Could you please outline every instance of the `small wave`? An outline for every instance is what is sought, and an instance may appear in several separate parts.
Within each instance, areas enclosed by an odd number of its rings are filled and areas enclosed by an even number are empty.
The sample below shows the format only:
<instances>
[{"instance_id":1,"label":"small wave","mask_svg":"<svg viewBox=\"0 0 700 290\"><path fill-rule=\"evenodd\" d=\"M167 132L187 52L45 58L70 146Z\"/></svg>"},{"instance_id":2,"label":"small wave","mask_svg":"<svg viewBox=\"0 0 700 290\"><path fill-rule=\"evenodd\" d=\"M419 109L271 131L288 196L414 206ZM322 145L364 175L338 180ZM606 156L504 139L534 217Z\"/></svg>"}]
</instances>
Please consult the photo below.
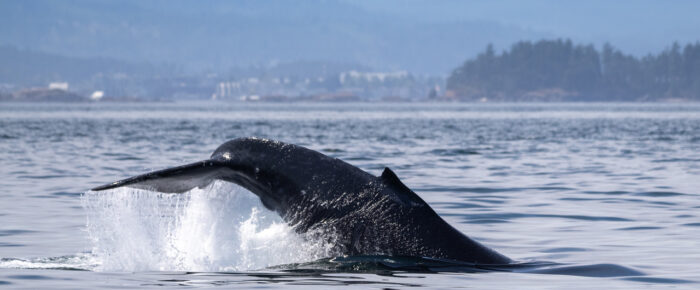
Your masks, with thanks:
<instances>
[{"instance_id":1,"label":"small wave","mask_svg":"<svg viewBox=\"0 0 700 290\"><path fill-rule=\"evenodd\" d=\"M457 193L461 192L478 193L490 193L511 192L515 192L520 191L527 190L527 188L503 188L481 187L459 187L444 186L440 187L433 187L417 188L416 191L419 192L453 192Z\"/></svg>"},{"instance_id":2,"label":"small wave","mask_svg":"<svg viewBox=\"0 0 700 290\"><path fill-rule=\"evenodd\" d=\"M458 209L477 208L486 208L486 206L474 203L456 202L433 202L431 203L433 206L437 206L442 208L451 209Z\"/></svg>"},{"instance_id":3,"label":"small wave","mask_svg":"<svg viewBox=\"0 0 700 290\"><path fill-rule=\"evenodd\" d=\"M619 230L628 231L647 230L655 230L662 229L662 227L650 226L638 226L634 227L628 227L616 229Z\"/></svg>"},{"instance_id":4,"label":"small wave","mask_svg":"<svg viewBox=\"0 0 700 290\"><path fill-rule=\"evenodd\" d=\"M650 162L657 163L666 163L685 162L700 162L700 159L688 158L670 158L666 159L659 159L653 160Z\"/></svg>"},{"instance_id":5,"label":"small wave","mask_svg":"<svg viewBox=\"0 0 700 290\"><path fill-rule=\"evenodd\" d=\"M667 197L685 195L682 193L674 192L654 191L652 192L641 192L634 194L638 196L657 197Z\"/></svg>"},{"instance_id":6,"label":"small wave","mask_svg":"<svg viewBox=\"0 0 700 290\"><path fill-rule=\"evenodd\" d=\"M589 277L637 277L647 275L642 272L628 267L612 264L571 265L548 262L520 262L498 265L487 265L468 263L458 261L418 257L371 255L367 256L347 256L321 259L311 262L282 265L268 268L294 272L337 272L350 273L354 272L377 273L406 272L447 273L451 272L456 273L510 272L521 273L567 275Z\"/></svg>"},{"instance_id":7,"label":"small wave","mask_svg":"<svg viewBox=\"0 0 700 290\"><path fill-rule=\"evenodd\" d=\"M639 282L647 283L664 284L678 284L695 283L695 281L686 280L682 279L667 278L655 277L628 277L626 278L622 278L625 280Z\"/></svg>"},{"instance_id":8,"label":"small wave","mask_svg":"<svg viewBox=\"0 0 700 290\"><path fill-rule=\"evenodd\" d=\"M583 248L569 247L561 247L557 248L554 248L542 250L539 252L546 253L553 253L572 252L581 252L586 251L588 250Z\"/></svg>"},{"instance_id":9,"label":"small wave","mask_svg":"<svg viewBox=\"0 0 700 290\"><path fill-rule=\"evenodd\" d=\"M71 192L61 191L57 191L59 192L55 192L51 193L52 196L65 197L77 197L81 196L81 193L77 192Z\"/></svg>"},{"instance_id":10,"label":"small wave","mask_svg":"<svg viewBox=\"0 0 700 290\"><path fill-rule=\"evenodd\" d=\"M0 242L0 248L3 247L21 247L25 245L22 244L8 243L4 242Z\"/></svg>"},{"instance_id":11,"label":"small wave","mask_svg":"<svg viewBox=\"0 0 700 290\"><path fill-rule=\"evenodd\" d=\"M477 151L472 149L458 148L453 148L449 149L435 149L427 152L425 153L441 156L450 156L469 155L477 155L481 154Z\"/></svg>"},{"instance_id":12,"label":"small wave","mask_svg":"<svg viewBox=\"0 0 700 290\"><path fill-rule=\"evenodd\" d=\"M474 224L489 224L504 223L508 223L508 221L500 219L473 219L475 220L471 220L465 221L465 223Z\"/></svg>"},{"instance_id":13,"label":"small wave","mask_svg":"<svg viewBox=\"0 0 700 290\"><path fill-rule=\"evenodd\" d=\"M537 267L537 266L525 269L520 272L529 273L545 274L566 275L590 277L619 277L640 276L644 276L644 273L624 266L613 264L574 265L558 265L554 264L553 266Z\"/></svg>"},{"instance_id":14,"label":"small wave","mask_svg":"<svg viewBox=\"0 0 700 290\"><path fill-rule=\"evenodd\" d=\"M570 191L575 189L568 187L552 186L530 187L510 187L506 188L490 187L469 187L447 186L440 187L428 187L416 188L416 191L421 192L447 192L460 193L462 192L487 194L492 193L510 192L533 191Z\"/></svg>"},{"instance_id":15,"label":"small wave","mask_svg":"<svg viewBox=\"0 0 700 290\"><path fill-rule=\"evenodd\" d=\"M64 178L68 176L63 175L21 175L17 177L21 179L49 179Z\"/></svg>"},{"instance_id":16,"label":"small wave","mask_svg":"<svg viewBox=\"0 0 700 290\"><path fill-rule=\"evenodd\" d=\"M342 153L346 152L345 150L338 148L323 148L325 149L321 149L321 151L331 153Z\"/></svg>"},{"instance_id":17,"label":"small wave","mask_svg":"<svg viewBox=\"0 0 700 290\"><path fill-rule=\"evenodd\" d=\"M35 232L36 231L28 230L0 230L0 237L7 236L19 235L24 234L30 234Z\"/></svg>"},{"instance_id":18,"label":"small wave","mask_svg":"<svg viewBox=\"0 0 700 290\"><path fill-rule=\"evenodd\" d=\"M588 194L593 194L610 195L623 195L631 193L627 191L583 191L583 193Z\"/></svg>"},{"instance_id":19,"label":"small wave","mask_svg":"<svg viewBox=\"0 0 700 290\"><path fill-rule=\"evenodd\" d=\"M544 214L508 213L475 213L473 214L463 214L455 215L463 218L466 223L471 223L471 221L486 220L507 220L523 218L544 218L567 219L579 220L594 221L611 221L628 222L632 220L620 217L608 216L575 215Z\"/></svg>"},{"instance_id":20,"label":"small wave","mask_svg":"<svg viewBox=\"0 0 700 290\"><path fill-rule=\"evenodd\" d=\"M91 253L82 253L84 254L62 256L58 257L38 258L29 259L5 258L0 259L0 269L46 269L69 270L76 270L87 271L95 269L99 264Z\"/></svg>"}]
</instances>

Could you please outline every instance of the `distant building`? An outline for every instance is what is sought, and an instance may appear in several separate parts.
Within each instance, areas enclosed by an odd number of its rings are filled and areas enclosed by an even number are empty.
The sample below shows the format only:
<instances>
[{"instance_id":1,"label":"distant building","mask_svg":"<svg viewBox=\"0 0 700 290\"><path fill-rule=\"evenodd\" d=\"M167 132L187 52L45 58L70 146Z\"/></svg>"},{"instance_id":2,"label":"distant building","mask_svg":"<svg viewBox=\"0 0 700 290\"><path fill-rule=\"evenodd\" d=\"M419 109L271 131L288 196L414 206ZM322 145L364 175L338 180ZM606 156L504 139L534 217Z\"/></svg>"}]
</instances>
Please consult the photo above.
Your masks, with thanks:
<instances>
[{"instance_id":1,"label":"distant building","mask_svg":"<svg viewBox=\"0 0 700 290\"><path fill-rule=\"evenodd\" d=\"M97 101L103 98L104 96L104 92L102 91L94 91L90 97L91 100Z\"/></svg>"},{"instance_id":2,"label":"distant building","mask_svg":"<svg viewBox=\"0 0 700 290\"><path fill-rule=\"evenodd\" d=\"M360 72L353 70L349 71L340 73L339 78L340 83L344 84L349 81L354 80L362 80L366 82L383 82L388 79L400 79L405 78L409 76L408 72L404 71L388 72Z\"/></svg>"},{"instance_id":3,"label":"distant building","mask_svg":"<svg viewBox=\"0 0 700 290\"><path fill-rule=\"evenodd\" d=\"M66 82L51 82L49 85L49 89L52 90L60 90L67 91L69 87L69 84Z\"/></svg>"},{"instance_id":4,"label":"distant building","mask_svg":"<svg viewBox=\"0 0 700 290\"><path fill-rule=\"evenodd\" d=\"M385 99L394 101L418 99L425 99L429 90L435 88L435 94L439 96L441 80L414 76L405 71L383 72L364 72L352 70L331 74L292 76L286 76L272 75L257 77L242 76L232 80L224 80L215 84L214 91L210 98L217 100L268 101L344 101L369 100L377 101Z\"/></svg>"}]
</instances>

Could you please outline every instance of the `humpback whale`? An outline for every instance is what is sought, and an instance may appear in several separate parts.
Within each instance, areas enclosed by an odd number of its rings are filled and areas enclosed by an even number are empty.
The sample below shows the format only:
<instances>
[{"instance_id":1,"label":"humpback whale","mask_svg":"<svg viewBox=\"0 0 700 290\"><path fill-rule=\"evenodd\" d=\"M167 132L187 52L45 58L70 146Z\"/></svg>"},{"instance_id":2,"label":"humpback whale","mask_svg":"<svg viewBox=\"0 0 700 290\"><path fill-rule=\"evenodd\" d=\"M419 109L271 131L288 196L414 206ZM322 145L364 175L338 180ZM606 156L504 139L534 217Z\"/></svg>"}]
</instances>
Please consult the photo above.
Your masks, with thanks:
<instances>
[{"instance_id":1,"label":"humpback whale","mask_svg":"<svg viewBox=\"0 0 700 290\"><path fill-rule=\"evenodd\" d=\"M182 193L197 187L204 187L217 179L238 184L258 196L265 207L276 212L299 233L314 232L333 233L335 246L342 255L375 255L408 256L452 260L477 264L508 264L512 260L473 240L448 224L424 201L403 183L391 169L385 168L381 176L377 177L343 161L301 146L259 138L239 138L227 142L218 147L209 159L189 164L143 174L94 188L93 192L125 186L167 193Z\"/></svg>"}]
</instances>

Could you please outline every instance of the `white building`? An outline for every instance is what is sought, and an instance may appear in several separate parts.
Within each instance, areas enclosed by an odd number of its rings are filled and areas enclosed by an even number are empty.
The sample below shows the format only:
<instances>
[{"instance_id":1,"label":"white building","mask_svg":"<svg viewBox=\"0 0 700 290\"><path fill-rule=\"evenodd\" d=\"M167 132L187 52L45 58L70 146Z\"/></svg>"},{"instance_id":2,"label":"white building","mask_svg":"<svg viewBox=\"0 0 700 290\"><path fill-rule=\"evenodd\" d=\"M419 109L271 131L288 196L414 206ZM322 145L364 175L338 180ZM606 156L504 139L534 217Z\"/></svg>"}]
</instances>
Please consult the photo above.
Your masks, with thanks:
<instances>
[{"instance_id":1,"label":"white building","mask_svg":"<svg viewBox=\"0 0 700 290\"><path fill-rule=\"evenodd\" d=\"M91 100L97 101L101 99L104 95L104 92L102 91L94 91L91 96Z\"/></svg>"},{"instance_id":2,"label":"white building","mask_svg":"<svg viewBox=\"0 0 700 290\"><path fill-rule=\"evenodd\" d=\"M69 87L69 84L66 82L51 82L49 85L49 89L54 90L54 89L59 90L67 91Z\"/></svg>"}]
</instances>

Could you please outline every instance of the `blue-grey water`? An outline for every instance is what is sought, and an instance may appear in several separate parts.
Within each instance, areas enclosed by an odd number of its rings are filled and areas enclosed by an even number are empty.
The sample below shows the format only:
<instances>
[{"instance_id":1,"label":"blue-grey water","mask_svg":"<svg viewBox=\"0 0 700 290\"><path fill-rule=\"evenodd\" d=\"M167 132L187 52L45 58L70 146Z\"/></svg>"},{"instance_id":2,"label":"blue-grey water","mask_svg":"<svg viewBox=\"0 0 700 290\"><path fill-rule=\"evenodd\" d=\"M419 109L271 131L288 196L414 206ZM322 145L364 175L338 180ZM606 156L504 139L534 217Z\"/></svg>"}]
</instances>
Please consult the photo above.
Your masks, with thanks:
<instances>
[{"instance_id":1,"label":"blue-grey water","mask_svg":"<svg viewBox=\"0 0 700 290\"><path fill-rule=\"evenodd\" d=\"M153 288L234 286L251 287L326 287L335 285L384 288L423 286L434 288L647 288L651 287L700 288L700 104L250 104L226 103L36 104L0 103L0 288ZM179 196L128 189L89 193L89 188L140 173L206 159L217 146L229 139L250 136L264 137L302 145L342 159L376 175L387 165L451 224L469 236L517 261L511 268L483 269L428 260L385 257L334 257L323 243L297 235L274 214L266 211L252 194L237 186L220 182Z\"/></svg>"}]
</instances>

